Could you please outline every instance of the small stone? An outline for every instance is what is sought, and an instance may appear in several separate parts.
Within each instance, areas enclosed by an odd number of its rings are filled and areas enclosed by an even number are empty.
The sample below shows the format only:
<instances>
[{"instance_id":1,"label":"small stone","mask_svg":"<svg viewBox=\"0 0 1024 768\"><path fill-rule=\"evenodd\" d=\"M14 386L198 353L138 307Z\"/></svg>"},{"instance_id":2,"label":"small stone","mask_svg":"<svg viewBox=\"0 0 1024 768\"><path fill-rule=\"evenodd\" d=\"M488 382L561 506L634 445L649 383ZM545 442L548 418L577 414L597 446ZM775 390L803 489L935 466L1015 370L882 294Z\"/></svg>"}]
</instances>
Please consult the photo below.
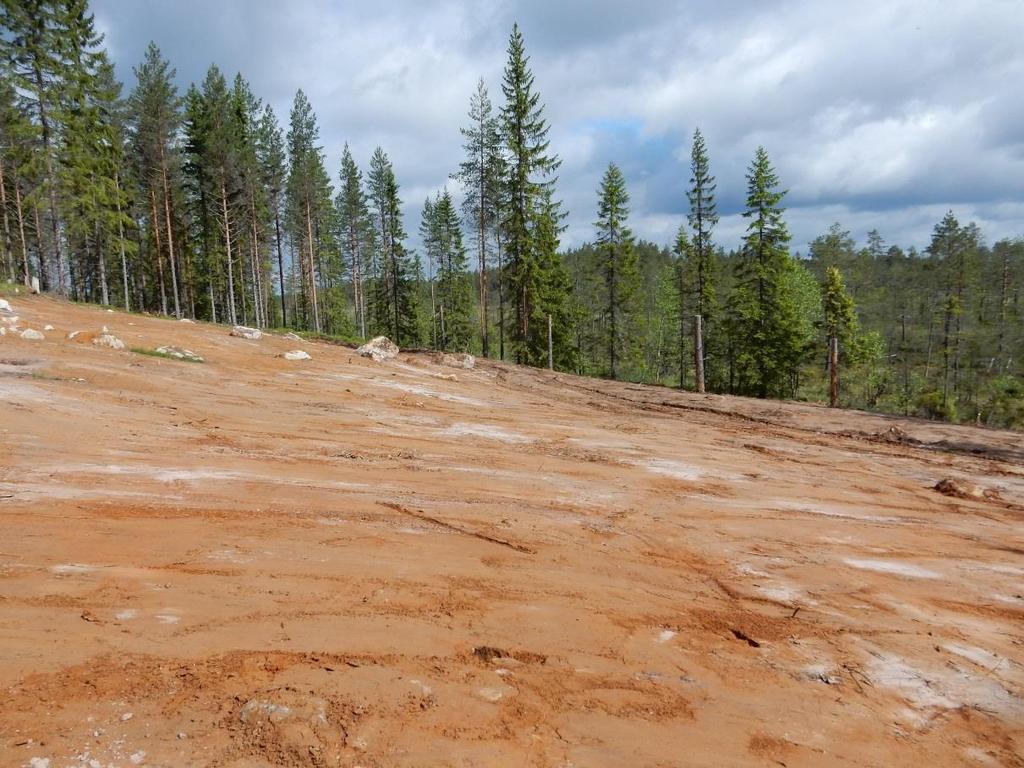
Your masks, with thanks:
<instances>
[{"instance_id":1,"label":"small stone","mask_svg":"<svg viewBox=\"0 0 1024 768\"><path fill-rule=\"evenodd\" d=\"M120 718L122 722L126 722L132 719L133 718L133 714L132 712L129 712L122 714L121 718Z\"/></svg>"},{"instance_id":2,"label":"small stone","mask_svg":"<svg viewBox=\"0 0 1024 768\"><path fill-rule=\"evenodd\" d=\"M440 364L452 367L470 370L475 367L475 358L472 354L464 353L453 354L447 353L443 353L439 360Z\"/></svg>"},{"instance_id":3,"label":"small stone","mask_svg":"<svg viewBox=\"0 0 1024 768\"><path fill-rule=\"evenodd\" d=\"M184 317L179 319L179 322L191 324L194 324L194 320L191 319L186 317Z\"/></svg>"},{"instance_id":4,"label":"small stone","mask_svg":"<svg viewBox=\"0 0 1024 768\"><path fill-rule=\"evenodd\" d=\"M239 325L235 325L231 330L230 335L251 340L258 340L262 338L262 331L258 329Z\"/></svg>"},{"instance_id":5,"label":"small stone","mask_svg":"<svg viewBox=\"0 0 1024 768\"><path fill-rule=\"evenodd\" d=\"M143 763L146 754L144 750L139 750L131 755L129 758L132 764L139 765Z\"/></svg>"},{"instance_id":6,"label":"small stone","mask_svg":"<svg viewBox=\"0 0 1024 768\"><path fill-rule=\"evenodd\" d=\"M178 732L175 737L179 740L186 740L188 737L187 733L183 732Z\"/></svg>"},{"instance_id":7,"label":"small stone","mask_svg":"<svg viewBox=\"0 0 1024 768\"><path fill-rule=\"evenodd\" d=\"M22 339L31 340L44 340L45 338L43 333L34 329L29 328L22 331L20 335Z\"/></svg>"},{"instance_id":8,"label":"small stone","mask_svg":"<svg viewBox=\"0 0 1024 768\"><path fill-rule=\"evenodd\" d=\"M0 311L8 312L12 311L10 304L6 299L0 299Z\"/></svg>"},{"instance_id":9,"label":"small stone","mask_svg":"<svg viewBox=\"0 0 1024 768\"><path fill-rule=\"evenodd\" d=\"M44 326L43 330L46 331L50 331L54 330L54 326L52 324L48 324Z\"/></svg>"},{"instance_id":10,"label":"small stone","mask_svg":"<svg viewBox=\"0 0 1024 768\"><path fill-rule=\"evenodd\" d=\"M293 350L283 354L284 358L291 361L311 360L311 356L306 352L302 350Z\"/></svg>"}]
</instances>

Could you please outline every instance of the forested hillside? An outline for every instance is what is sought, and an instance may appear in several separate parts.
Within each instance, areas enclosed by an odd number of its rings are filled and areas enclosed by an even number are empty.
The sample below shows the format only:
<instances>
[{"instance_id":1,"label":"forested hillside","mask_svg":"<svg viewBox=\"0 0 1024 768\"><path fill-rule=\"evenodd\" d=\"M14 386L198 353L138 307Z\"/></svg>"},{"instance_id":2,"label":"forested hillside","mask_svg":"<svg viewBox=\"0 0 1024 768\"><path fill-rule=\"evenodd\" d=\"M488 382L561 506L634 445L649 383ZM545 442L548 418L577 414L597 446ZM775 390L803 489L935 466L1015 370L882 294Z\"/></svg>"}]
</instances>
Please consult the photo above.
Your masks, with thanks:
<instances>
[{"instance_id":1,"label":"forested hillside","mask_svg":"<svg viewBox=\"0 0 1024 768\"><path fill-rule=\"evenodd\" d=\"M727 252L716 243L716 179L703 136L694 131L690 167L677 186L689 213L671 245L636 241L630 229L629 179L612 163L595 193L593 244L566 251L560 242L564 212L557 190L559 164L522 34L512 29L502 80L492 92L483 80L469 98L461 139L465 157L443 192L424 201L419 223L403 221L400 175L382 146L367 158L325 155L313 106L299 89L288 115L276 115L243 78L211 66L203 81L179 90L173 66L152 43L127 84L119 84L85 0L3 0L0 84L0 262L6 279L70 298L153 313L357 338L386 334L401 345L465 351L532 365L548 365L592 375L699 389L700 378L708 391L829 401L830 368L837 382L835 404L1000 426L1024 427L1024 239L988 243L979 228L948 213L936 226L925 252L890 243L877 231L859 244L838 224L825 223L806 255L793 246L785 221L785 188L764 148L756 148L748 170L745 216L749 225L741 248ZM412 227L421 235L418 251L408 244Z\"/></svg>"}]
</instances>

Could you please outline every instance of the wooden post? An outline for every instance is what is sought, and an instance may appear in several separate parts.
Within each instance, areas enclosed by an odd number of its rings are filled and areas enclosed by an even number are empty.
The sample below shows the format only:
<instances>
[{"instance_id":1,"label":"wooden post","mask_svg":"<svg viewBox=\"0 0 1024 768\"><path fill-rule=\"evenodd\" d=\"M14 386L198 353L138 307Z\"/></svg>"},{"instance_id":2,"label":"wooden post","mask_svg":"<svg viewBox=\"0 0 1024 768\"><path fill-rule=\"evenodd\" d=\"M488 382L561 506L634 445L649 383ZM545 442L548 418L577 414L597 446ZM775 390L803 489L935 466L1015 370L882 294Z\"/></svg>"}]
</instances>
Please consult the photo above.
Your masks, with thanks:
<instances>
[{"instance_id":1,"label":"wooden post","mask_svg":"<svg viewBox=\"0 0 1024 768\"><path fill-rule=\"evenodd\" d=\"M838 390L839 386L838 375L838 336L830 336L829 357L830 387L829 390L829 401L830 407L837 407L838 403Z\"/></svg>"},{"instance_id":2,"label":"wooden post","mask_svg":"<svg viewBox=\"0 0 1024 768\"><path fill-rule=\"evenodd\" d=\"M549 313L547 317L548 343L548 366L549 370L553 370L553 345L552 322L552 317Z\"/></svg>"},{"instance_id":3,"label":"wooden post","mask_svg":"<svg viewBox=\"0 0 1024 768\"><path fill-rule=\"evenodd\" d=\"M694 350L695 366L696 392L701 393L705 393L704 351L703 344L702 317L699 313L694 316Z\"/></svg>"}]
</instances>

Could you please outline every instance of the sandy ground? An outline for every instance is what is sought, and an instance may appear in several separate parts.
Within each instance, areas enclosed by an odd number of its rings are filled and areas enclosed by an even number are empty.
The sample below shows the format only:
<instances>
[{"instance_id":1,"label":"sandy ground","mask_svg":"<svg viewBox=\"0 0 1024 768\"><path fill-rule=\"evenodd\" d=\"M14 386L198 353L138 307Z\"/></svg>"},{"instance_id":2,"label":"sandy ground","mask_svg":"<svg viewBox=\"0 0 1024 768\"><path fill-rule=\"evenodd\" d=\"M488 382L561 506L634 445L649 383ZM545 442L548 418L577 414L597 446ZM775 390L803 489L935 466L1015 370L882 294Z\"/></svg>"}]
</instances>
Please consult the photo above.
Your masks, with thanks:
<instances>
[{"instance_id":1,"label":"sandy ground","mask_svg":"<svg viewBox=\"0 0 1024 768\"><path fill-rule=\"evenodd\" d=\"M0 339L0 766L118 766L1023 766L1024 743L1024 459L1021 435L770 402L687 394L483 363L471 372L442 367L424 354L377 364L345 348L268 336L255 342L229 336L226 329L12 296L21 328L54 325L44 340ZM88 344L104 324L131 348L178 344L207 358L196 365ZM996 496L964 501L932 490L945 476L973 482ZM287 362L279 354L300 347L312 361Z\"/></svg>"}]
</instances>

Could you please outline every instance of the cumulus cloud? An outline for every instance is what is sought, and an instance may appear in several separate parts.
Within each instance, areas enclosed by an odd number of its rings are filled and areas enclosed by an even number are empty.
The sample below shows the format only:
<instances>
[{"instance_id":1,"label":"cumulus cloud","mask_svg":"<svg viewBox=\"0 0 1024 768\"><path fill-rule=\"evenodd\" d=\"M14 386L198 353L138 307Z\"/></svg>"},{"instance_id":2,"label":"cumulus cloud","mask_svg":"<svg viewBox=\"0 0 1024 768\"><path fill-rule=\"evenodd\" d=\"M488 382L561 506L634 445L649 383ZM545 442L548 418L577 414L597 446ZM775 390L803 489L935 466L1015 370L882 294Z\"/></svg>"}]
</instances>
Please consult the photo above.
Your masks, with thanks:
<instances>
[{"instance_id":1,"label":"cumulus cloud","mask_svg":"<svg viewBox=\"0 0 1024 768\"><path fill-rule=\"evenodd\" d=\"M285 122L295 89L305 89L320 119L321 135L333 170L346 140L364 164L378 143L390 153L403 186L409 231L415 232L422 198L447 184L461 157L460 129L476 79L483 76L498 103L508 31L519 20L552 129L552 147L563 159L558 190L569 212L566 243L578 243L591 236L599 177L611 159L624 169L633 199L633 225L637 234L667 245L684 217L689 139L698 124L708 140L723 216L716 239L731 248L743 234L744 171L758 144L766 146L786 189L794 249L806 251L806 243L837 220L859 239L877 227L889 242L924 247L932 226L948 208L982 226L990 240L1024 233L1024 103L1017 94L1024 77L1024 18L1018 0L950 4L941 0L871 0L855 4L799 0L770 4L733 0L715 4L645 0L624 4L608 0L445 2L336 3L322 0L277 4L230 0L182 0L172 3L92 0L98 23L127 87L147 42L154 39L175 65L183 88L215 61L226 73L242 72Z\"/></svg>"}]
</instances>

